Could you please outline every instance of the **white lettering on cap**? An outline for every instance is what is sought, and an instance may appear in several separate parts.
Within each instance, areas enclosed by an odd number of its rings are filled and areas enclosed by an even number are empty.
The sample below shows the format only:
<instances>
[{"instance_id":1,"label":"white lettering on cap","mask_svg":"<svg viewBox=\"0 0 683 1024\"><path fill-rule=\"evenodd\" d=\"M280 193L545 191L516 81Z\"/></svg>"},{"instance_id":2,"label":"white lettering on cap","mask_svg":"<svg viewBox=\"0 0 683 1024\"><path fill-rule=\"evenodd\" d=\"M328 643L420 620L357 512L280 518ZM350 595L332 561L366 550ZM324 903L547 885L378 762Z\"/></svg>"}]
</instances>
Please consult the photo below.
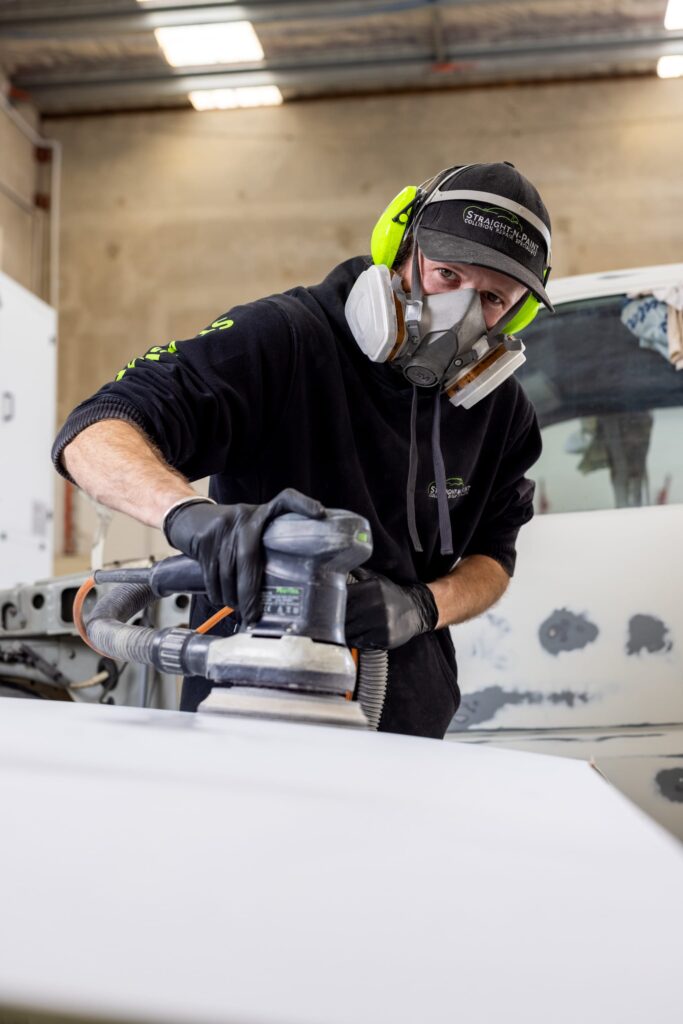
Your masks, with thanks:
<instances>
[{"instance_id":1,"label":"white lettering on cap","mask_svg":"<svg viewBox=\"0 0 683 1024\"><path fill-rule=\"evenodd\" d=\"M448 190L442 191L437 189L425 200L425 207L431 203L455 200L463 201L468 200L482 201L494 204L522 217L540 233L546 243L547 251L546 263L550 264L551 250L551 236L548 228L540 218L526 207L498 194L464 189L460 190Z\"/></svg>"}]
</instances>

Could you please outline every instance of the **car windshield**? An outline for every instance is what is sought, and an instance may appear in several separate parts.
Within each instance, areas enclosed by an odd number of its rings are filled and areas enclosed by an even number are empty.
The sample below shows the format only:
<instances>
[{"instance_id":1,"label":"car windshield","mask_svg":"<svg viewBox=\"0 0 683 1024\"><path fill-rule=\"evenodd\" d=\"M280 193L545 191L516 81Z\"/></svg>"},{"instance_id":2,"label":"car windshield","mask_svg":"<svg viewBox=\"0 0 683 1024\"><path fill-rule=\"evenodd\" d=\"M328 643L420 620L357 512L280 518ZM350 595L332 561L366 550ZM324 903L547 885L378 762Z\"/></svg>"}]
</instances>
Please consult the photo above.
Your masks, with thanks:
<instances>
[{"instance_id":1,"label":"car windshield","mask_svg":"<svg viewBox=\"0 0 683 1024\"><path fill-rule=\"evenodd\" d=\"M672 343L667 331L667 307L650 296L629 300L624 294L557 305L555 316L542 312L523 334L527 359L517 376L535 407L542 430L544 451L530 474L537 482L535 502L538 513L558 512L683 502L683 375L672 362Z\"/></svg>"}]
</instances>

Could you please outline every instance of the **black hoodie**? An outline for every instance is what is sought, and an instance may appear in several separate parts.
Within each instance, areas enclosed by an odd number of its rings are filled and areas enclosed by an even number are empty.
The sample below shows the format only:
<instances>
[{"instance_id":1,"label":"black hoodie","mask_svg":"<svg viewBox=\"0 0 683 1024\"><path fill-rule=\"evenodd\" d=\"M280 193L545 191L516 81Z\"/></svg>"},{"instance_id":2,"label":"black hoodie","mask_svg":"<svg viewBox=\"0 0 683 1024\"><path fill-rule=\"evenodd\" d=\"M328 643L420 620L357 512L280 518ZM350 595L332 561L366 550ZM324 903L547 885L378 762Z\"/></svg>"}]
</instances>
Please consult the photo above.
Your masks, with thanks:
<instances>
[{"instance_id":1,"label":"black hoodie","mask_svg":"<svg viewBox=\"0 0 683 1024\"><path fill-rule=\"evenodd\" d=\"M356 258L339 265L319 286L298 288L231 309L193 339L153 348L71 413L55 442L53 455L58 471L67 476L60 461L63 448L86 426L105 418L120 418L136 424L152 439L168 462L192 481L211 475L210 495L220 503L262 503L291 486L331 507L346 508L365 516L372 526L373 554L366 566L398 582L431 581L446 574L460 557L479 553L497 560L511 576L514 569L516 536L521 525L531 518L533 486L523 475L541 454L540 436L534 412L518 383L512 377L469 410L453 407L444 395L441 399L441 447L445 461L454 555L441 555L431 444L434 392L419 393L417 419L419 464L416 493L416 516L423 552L414 551L407 529L406 500L412 390L403 377L387 364L372 364L359 349L346 324L344 304L355 279L369 265L366 258ZM459 703L455 656L449 629L416 637L389 655L389 684L381 730L442 738ZM209 690L204 680L187 679L180 707L193 711ZM215 611L204 598L194 601L190 624L197 625Z\"/></svg>"}]
</instances>

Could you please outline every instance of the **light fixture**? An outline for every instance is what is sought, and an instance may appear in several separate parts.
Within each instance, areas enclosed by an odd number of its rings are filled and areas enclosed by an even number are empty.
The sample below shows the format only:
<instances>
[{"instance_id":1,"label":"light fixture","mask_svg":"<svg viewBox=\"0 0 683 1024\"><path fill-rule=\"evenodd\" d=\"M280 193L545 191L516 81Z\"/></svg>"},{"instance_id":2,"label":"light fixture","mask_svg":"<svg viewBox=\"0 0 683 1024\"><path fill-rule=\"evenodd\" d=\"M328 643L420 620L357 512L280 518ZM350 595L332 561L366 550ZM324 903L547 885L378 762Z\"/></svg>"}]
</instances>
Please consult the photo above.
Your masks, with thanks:
<instances>
[{"instance_id":1,"label":"light fixture","mask_svg":"<svg viewBox=\"0 0 683 1024\"><path fill-rule=\"evenodd\" d=\"M657 65L657 75L661 78L668 78L683 77L683 54L677 55L664 56L659 59Z\"/></svg>"},{"instance_id":2,"label":"light fixture","mask_svg":"<svg viewBox=\"0 0 683 1024\"><path fill-rule=\"evenodd\" d=\"M664 25L667 30L676 30L683 29L683 0L669 0L665 15Z\"/></svg>"},{"instance_id":3,"label":"light fixture","mask_svg":"<svg viewBox=\"0 0 683 1024\"><path fill-rule=\"evenodd\" d=\"M251 62L263 60L264 53L251 21L237 21L223 23L167 27L155 29L155 36L168 62L174 67L204 65L214 65Z\"/></svg>"},{"instance_id":4,"label":"light fixture","mask_svg":"<svg viewBox=\"0 0 683 1024\"><path fill-rule=\"evenodd\" d=\"M189 93L190 100L195 109L199 111L280 105L283 101L282 93L275 85L267 86L232 88L193 91Z\"/></svg>"}]
</instances>

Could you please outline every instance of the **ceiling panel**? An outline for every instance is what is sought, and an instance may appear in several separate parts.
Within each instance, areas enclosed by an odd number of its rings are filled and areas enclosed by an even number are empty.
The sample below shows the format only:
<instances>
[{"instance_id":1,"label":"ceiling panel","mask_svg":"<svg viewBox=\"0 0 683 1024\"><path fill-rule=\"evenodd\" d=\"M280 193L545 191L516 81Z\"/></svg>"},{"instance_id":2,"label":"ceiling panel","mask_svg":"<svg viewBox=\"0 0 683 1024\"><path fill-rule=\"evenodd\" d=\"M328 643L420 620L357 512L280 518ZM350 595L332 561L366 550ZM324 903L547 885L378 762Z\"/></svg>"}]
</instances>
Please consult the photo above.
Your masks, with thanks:
<instances>
[{"instance_id":1,"label":"ceiling panel","mask_svg":"<svg viewBox=\"0 0 683 1024\"><path fill-rule=\"evenodd\" d=\"M287 98L348 92L453 86L480 83L654 72L658 56L683 50L683 33L664 30L665 0L327 0L247 0L241 4L178 0L141 4L134 0L4 0L0 5L0 63L15 89L28 94L43 113L148 107L156 105L187 105L189 89L277 83ZM155 25L207 23L245 18L253 21L264 49L263 63L170 68L155 40Z\"/></svg>"}]
</instances>

